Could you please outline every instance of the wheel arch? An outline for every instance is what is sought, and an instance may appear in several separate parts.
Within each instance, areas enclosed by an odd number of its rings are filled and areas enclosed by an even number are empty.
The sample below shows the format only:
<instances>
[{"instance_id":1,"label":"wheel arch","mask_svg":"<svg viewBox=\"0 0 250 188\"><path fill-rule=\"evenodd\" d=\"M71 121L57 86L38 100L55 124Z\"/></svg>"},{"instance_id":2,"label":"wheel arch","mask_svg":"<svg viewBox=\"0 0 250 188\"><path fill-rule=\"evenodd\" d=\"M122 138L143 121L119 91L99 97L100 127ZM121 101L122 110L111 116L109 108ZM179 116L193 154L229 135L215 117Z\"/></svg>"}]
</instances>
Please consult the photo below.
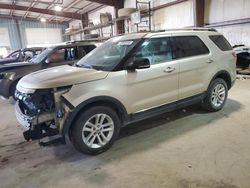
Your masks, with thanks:
<instances>
[{"instance_id":1,"label":"wheel arch","mask_svg":"<svg viewBox=\"0 0 250 188\"><path fill-rule=\"evenodd\" d=\"M210 82L210 83L214 80L218 78L219 78L223 79L226 83L228 88L228 91L232 86L232 80L229 72L225 70L222 70L220 71L215 74Z\"/></svg>"},{"instance_id":2,"label":"wheel arch","mask_svg":"<svg viewBox=\"0 0 250 188\"><path fill-rule=\"evenodd\" d=\"M126 109L122 103L118 100L112 97L106 96L98 96L89 99L83 102L73 109L73 111L69 113L68 117L66 119L61 132L64 137L70 130L75 121L80 113L89 108L96 105L108 106L112 108L116 112L120 119L122 124L126 119L128 116L127 110Z\"/></svg>"}]
</instances>

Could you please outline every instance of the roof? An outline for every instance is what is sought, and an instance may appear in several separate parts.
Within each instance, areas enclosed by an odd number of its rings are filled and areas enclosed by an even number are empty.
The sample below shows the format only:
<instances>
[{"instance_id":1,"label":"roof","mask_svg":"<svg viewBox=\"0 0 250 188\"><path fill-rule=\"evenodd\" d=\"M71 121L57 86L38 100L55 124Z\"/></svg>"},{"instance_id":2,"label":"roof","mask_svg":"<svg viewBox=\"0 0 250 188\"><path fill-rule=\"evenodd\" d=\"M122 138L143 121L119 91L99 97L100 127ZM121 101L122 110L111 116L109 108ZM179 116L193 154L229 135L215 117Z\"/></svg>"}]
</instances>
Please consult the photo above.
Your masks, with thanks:
<instances>
[{"instance_id":1,"label":"roof","mask_svg":"<svg viewBox=\"0 0 250 188\"><path fill-rule=\"evenodd\" d=\"M201 28L195 27L197 28L187 28L173 29L150 32L136 33L131 33L119 36L114 37L110 40L118 41L131 40L143 38L148 38L157 35L161 35L175 33L201 33L208 32L212 34L217 33L217 31L215 29L211 28Z\"/></svg>"},{"instance_id":2,"label":"roof","mask_svg":"<svg viewBox=\"0 0 250 188\"><path fill-rule=\"evenodd\" d=\"M5 0L0 2L0 18L15 18L39 20L39 19L44 18L49 21L68 22L75 18L73 17L81 14L94 11L102 8L106 6L102 4L85 0L18 0L20 1L12 0ZM61 12L56 12L55 9L56 5L62 8ZM59 15L67 15L67 17L63 17ZM34 11L38 9L38 12Z\"/></svg>"}]
</instances>

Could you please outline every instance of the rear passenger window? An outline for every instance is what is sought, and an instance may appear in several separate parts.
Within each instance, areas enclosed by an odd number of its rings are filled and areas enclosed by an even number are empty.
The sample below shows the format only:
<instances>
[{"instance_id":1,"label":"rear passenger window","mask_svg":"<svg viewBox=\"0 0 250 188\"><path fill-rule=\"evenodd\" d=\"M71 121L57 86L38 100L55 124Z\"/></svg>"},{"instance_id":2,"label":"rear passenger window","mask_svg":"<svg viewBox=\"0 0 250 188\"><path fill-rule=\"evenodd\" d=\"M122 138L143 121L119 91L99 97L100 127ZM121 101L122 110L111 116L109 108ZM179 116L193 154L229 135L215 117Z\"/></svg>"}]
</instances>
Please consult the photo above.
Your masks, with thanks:
<instances>
[{"instance_id":1,"label":"rear passenger window","mask_svg":"<svg viewBox=\"0 0 250 188\"><path fill-rule=\"evenodd\" d=\"M173 37L173 43L174 43L173 47L173 51L174 59L176 59L188 57L199 55L208 54L209 52L208 48L206 46L202 41L201 39L196 36L179 36L177 37Z\"/></svg>"},{"instance_id":2,"label":"rear passenger window","mask_svg":"<svg viewBox=\"0 0 250 188\"><path fill-rule=\"evenodd\" d=\"M219 48L223 51L227 51L232 50L232 48L230 44L225 38L223 35L212 35L214 36L209 36L209 37L217 46Z\"/></svg>"}]
</instances>

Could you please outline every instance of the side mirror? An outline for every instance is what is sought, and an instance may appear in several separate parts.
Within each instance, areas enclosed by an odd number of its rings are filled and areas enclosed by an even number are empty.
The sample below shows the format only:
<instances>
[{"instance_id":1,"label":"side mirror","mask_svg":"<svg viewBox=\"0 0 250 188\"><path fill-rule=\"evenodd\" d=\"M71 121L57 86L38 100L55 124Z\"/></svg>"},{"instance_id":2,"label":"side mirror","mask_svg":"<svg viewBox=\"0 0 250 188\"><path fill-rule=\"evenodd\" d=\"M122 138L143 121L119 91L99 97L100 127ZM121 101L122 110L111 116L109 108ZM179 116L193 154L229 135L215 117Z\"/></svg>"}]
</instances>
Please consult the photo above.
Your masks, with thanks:
<instances>
[{"instance_id":1,"label":"side mirror","mask_svg":"<svg viewBox=\"0 0 250 188\"><path fill-rule=\"evenodd\" d=\"M127 70L143 69L150 68L150 63L148 59L146 58L139 58L141 59L137 59L129 63L126 68L127 68Z\"/></svg>"}]
</instances>

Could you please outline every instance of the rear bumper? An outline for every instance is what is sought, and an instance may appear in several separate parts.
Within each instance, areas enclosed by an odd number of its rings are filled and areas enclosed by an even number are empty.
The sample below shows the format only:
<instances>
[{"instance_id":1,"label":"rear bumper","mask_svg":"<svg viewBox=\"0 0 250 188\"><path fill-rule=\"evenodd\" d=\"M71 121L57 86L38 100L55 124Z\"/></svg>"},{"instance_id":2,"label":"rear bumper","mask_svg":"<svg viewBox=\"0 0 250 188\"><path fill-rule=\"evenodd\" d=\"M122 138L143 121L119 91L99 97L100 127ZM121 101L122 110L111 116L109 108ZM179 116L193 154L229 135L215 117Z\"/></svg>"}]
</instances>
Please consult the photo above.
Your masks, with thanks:
<instances>
[{"instance_id":1,"label":"rear bumper","mask_svg":"<svg viewBox=\"0 0 250 188\"><path fill-rule=\"evenodd\" d=\"M7 79L1 79L0 82L0 95L4 97L5 98L9 98L10 96L10 89L12 81Z\"/></svg>"}]
</instances>

